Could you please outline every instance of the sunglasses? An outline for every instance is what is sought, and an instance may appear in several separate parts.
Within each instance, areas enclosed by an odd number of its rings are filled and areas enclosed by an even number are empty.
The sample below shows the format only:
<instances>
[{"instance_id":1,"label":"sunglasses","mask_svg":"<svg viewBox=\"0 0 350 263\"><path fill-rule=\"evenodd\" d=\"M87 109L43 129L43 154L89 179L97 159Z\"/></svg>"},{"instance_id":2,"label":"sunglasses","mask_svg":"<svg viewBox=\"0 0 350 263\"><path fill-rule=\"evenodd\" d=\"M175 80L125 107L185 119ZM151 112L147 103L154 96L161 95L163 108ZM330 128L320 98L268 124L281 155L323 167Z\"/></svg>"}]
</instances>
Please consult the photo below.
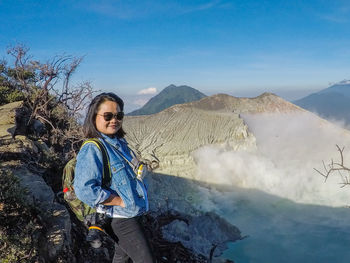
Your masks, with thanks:
<instances>
[{"instance_id":1,"label":"sunglasses","mask_svg":"<svg viewBox=\"0 0 350 263\"><path fill-rule=\"evenodd\" d=\"M113 112L106 112L102 114L96 114L102 116L103 116L105 121L109 121L113 119L111 118L115 118L119 121L123 120L124 114L124 112L119 112L116 114L111 113Z\"/></svg>"}]
</instances>

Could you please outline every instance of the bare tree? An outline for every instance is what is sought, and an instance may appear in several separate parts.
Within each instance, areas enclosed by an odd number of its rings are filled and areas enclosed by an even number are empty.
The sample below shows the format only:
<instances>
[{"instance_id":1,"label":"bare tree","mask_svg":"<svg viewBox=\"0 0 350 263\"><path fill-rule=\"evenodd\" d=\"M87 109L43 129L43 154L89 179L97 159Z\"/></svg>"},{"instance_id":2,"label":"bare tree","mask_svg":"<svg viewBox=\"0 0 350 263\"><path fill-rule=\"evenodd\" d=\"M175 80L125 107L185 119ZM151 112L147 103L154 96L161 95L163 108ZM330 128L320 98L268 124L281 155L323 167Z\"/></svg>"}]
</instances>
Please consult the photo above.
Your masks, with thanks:
<instances>
[{"instance_id":1,"label":"bare tree","mask_svg":"<svg viewBox=\"0 0 350 263\"><path fill-rule=\"evenodd\" d=\"M89 82L85 82L73 85L71 82L72 76L82 62L83 57L75 57L67 55L56 56L47 62L43 63L33 60L28 53L29 49L24 46L20 45L8 50L8 54L13 57L14 61L13 67L8 67L8 76L10 76L13 85L25 95L25 104L29 109L29 116L27 120L27 125L30 126L34 120L40 121L45 127L47 140L51 146L56 146L64 147L66 151L69 144L69 152L74 152L75 146L83 139L80 132L80 126L78 121L81 117L81 112L92 97L93 90Z\"/></svg>"},{"instance_id":2,"label":"bare tree","mask_svg":"<svg viewBox=\"0 0 350 263\"><path fill-rule=\"evenodd\" d=\"M341 148L337 145L336 146L340 156L340 160L335 162L332 158L330 162L327 166L323 160L323 165L324 171L322 172L314 168L317 172L325 178L326 182L328 178L335 173L336 173L340 176L342 180L341 187L346 187L344 186L350 185L350 168L345 165L344 164L344 151L345 147Z\"/></svg>"}]
</instances>

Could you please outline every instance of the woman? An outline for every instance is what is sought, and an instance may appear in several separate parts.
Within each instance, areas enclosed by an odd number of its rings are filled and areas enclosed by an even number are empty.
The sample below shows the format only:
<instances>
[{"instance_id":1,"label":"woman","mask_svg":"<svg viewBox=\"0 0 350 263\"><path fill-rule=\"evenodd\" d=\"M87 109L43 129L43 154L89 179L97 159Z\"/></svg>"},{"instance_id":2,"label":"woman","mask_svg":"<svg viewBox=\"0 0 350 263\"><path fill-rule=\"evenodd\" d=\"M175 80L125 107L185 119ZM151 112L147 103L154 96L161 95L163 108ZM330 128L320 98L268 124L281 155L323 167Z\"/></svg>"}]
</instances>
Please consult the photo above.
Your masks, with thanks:
<instances>
[{"instance_id":1,"label":"woman","mask_svg":"<svg viewBox=\"0 0 350 263\"><path fill-rule=\"evenodd\" d=\"M98 138L103 144L107 150L112 178L109 188L102 186L102 173L103 169L102 154L95 143L88 143L83 146L78 153L75 171L74 189L77 196L81 201L96 209L98 213L105 214L109 219L107 229L110 228L113 236L116 242L116 247L113 262L128 262L129 257L135 262L153 262L152 256L141 226L138 221L138 217L148 210L148 204L147 193L142 181L138 180L129 162L132 158L132 154L124 137L125 133L122 128L123 112L124 103L121 98L112 93L102 93L94 98L89 106L88 112L83 127L85 138Z\"/></svg>"}]
</instances>

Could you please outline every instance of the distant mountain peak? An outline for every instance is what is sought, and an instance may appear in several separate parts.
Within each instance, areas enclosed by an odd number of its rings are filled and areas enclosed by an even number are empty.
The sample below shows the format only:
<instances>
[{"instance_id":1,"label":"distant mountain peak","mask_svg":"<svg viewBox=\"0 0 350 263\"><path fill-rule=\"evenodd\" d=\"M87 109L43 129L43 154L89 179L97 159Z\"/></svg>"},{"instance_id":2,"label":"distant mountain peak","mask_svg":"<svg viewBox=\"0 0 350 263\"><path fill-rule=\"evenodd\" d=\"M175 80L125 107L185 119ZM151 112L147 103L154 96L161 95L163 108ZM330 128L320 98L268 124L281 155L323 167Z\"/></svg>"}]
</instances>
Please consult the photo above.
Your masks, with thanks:
<instances>
[{"instance_id":1,"label":"distant mountain peak","mask_svg":"<svg viewBox=\"0 0 350 263\"><path fill-rule=\"evenodd\" d=\"M276 94L268 92L265 92L260 95L255 98L271 97L278 97Z\"/></svg>"},{"instance_id":2,"label":"distant mountain peak","mask_svg":"<svg viewBox=\"0 0 350 263\"><path fill-rule=\"evenodd\" d=\"M350 114L349 116L350 108L350 80L345 79L335 84L331 84L330 87L309 95L294 102L297 105L307 110L317 113L320 117L332 120L344 121L346 125L350 125Z\"/></svg>"},{"instance_id":3,"label":"distant mountain peak","mask_svg":"<svg viewBox=\"0 0 350 263\"><path fill-rule=\"evenodd\" d=\"M187 88L195 90L195 89L189 86L185 85L179 85L177 86L173 84L170 84L170 85L163 89L162 91L170 90L171 89L186 88Z\"/></svg>"},{"instance_id":4,"label":"distant mountain peak","mask_svg":"<svg viewBox=\"0 0 350 263\"><path fill-rule=\"evenodd\" d=\"M207 96L206 95L195 89L191 87L184 85L178 86L171 84L165 88L158 94L150 99L143 107L126 115L134 116L139 115L148 115L157 113L176 104L181 104L199 100Z\"/></svg>"},{"instance_id":5,"label":"distant mountain peak","mask_svg":"<svg viewBox=\"0 0 350 263\"><path fill-rule=\"evenodd\" d=\"M189 103L184 104L178 106L186 108L192 107L204 110L213 111L240 112L258 113L264 112L268 113L275 112L284 112L286 113L298 111L303 111L301 108L291 103L272 93L266 92L254 98L241 98L221 93L206 97L200 100Z\"/></svg>"},{"instance_id":6,"label":"distant mountain peak","mask_svg":"<svg viewBox=\"0 0 350 263\"><path fill-rule=\"evenodd\" d=\"M176 88L177 86L173 84L171 84L164 89L167 89Z\"/></svg>"}]
</instances>

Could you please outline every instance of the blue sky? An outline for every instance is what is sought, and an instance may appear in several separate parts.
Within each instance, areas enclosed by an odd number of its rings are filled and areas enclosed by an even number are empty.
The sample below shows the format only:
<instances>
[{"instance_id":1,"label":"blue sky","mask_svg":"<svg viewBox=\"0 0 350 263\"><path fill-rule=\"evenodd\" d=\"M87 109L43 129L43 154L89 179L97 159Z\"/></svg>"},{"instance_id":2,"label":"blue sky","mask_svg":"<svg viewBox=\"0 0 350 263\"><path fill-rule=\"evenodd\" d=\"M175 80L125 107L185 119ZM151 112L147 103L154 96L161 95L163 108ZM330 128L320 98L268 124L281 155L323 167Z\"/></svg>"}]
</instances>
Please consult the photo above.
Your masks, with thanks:
<instances>
[{"instance_id":1,"label":"blue sky","mask_svg":"<svg viewBox=\"0 0 350 263\"><path fill-rule=\"evenodd\" d=\"M172 0L126 1L122 0L82 1L60 1L0 0L0 56L6 57L6 50L9 46L22 43L28 46L33 57L44 61L58 54L68 54L85 57L75 77L75 81L90 80L94 88L109 91L113 91L125 98L129 109L135 108L153 94L137 95L141 90L147 89L159 91L170 84L191 86L209 95L220 92L236 96L256 96L265 91L273 92L287 99L292 100L327 87L331 83L350 78L350 1L340 0L277 1L251 0L198 0L194 1Z\"/></svg>"}]
</instances>

